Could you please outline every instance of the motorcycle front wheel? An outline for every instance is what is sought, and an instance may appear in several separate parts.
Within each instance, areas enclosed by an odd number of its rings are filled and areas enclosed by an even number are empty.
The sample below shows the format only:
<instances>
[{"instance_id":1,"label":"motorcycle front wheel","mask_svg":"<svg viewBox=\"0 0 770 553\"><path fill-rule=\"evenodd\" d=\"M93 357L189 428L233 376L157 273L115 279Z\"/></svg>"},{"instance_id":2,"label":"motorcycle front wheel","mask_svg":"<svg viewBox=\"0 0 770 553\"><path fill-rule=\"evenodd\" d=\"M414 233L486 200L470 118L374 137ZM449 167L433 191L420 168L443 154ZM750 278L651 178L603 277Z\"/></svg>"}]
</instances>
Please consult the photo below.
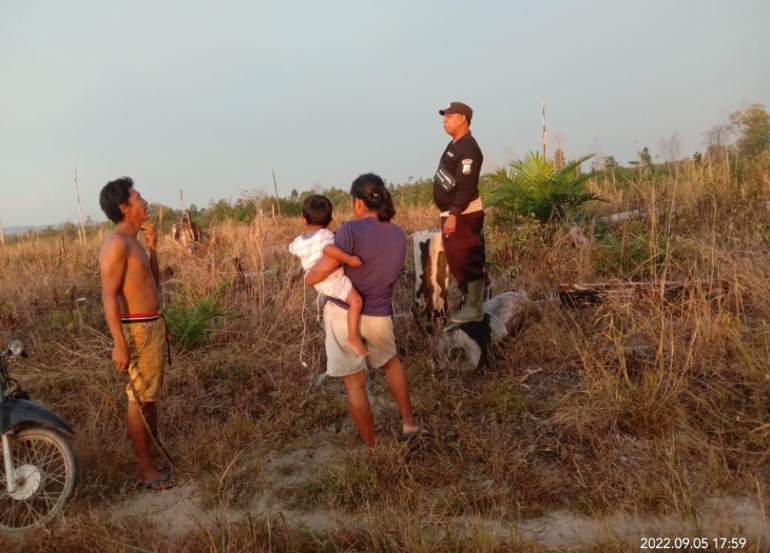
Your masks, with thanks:
<instances>
[{"instance_id":1,"label":"motorcycle front wheel","mask_svg":"<svg viewBox=\"0 0 770 553\"><path fill-rule=\"evenodd\" d=\"M11 441L11 456L16 475L16 490L12 495L8 492L5 471L0 464L0 532L21 532L46 523L54 519L61 511L74 492L78 475L77 459L69 443L62 434L51 429L39 427L32 427L21 431L14 435Z\"/></svg>"}]
</instances>

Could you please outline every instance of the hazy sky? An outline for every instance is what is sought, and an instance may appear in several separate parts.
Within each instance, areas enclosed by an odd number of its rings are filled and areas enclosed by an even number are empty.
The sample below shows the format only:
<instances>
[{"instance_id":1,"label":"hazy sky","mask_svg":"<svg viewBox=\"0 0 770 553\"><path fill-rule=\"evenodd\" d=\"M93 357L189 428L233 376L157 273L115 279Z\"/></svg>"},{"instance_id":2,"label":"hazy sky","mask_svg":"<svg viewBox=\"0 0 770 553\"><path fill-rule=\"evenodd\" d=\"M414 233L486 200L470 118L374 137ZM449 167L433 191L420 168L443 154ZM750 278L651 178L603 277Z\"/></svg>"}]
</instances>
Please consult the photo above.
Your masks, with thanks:
<instances>
[{"instance_id":1,"label":"hazy sky","mask_svg":"<svg viewBox=\"0 0 770 553\"><path fill-rule=\"evenodd\" d=\"M99 190L108 180L128 174L145 197L178 209L182 189L185 203L203 207L218 199L236 200L242 193L273 192L272 168L282 196L320 186L346 188L356 175L373 170L395 184L432 175L446 141L437 110L452 100L463 100L475 109L472 130L484 152L486 171L541 147L541 97L545 97L550 151L556 150L558 135L569 159L594 151L627 164L644 145L662 160L675 132L681 158L704 149L704 133L750 102L770 105L769 0L605 0L345 1L69 0L0 0L0 219L5 226L78 222L72 172L77 168L84 216L105 220L98 205Z\"/></svg>"}]
</instances>

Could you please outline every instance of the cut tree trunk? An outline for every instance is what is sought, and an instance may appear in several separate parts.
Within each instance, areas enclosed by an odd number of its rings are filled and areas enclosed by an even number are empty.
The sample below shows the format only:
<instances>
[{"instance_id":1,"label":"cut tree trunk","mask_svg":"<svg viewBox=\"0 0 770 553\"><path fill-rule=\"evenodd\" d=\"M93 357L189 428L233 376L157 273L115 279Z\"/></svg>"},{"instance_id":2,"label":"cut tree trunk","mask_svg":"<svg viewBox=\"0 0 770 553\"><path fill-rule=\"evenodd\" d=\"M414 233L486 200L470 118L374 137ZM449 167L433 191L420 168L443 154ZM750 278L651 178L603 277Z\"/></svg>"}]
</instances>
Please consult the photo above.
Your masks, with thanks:
<instances>
[{"instance_id":1,"label":"cut tree trunk","mask_svg":"<svg viewBox=\"0 0 770 553\"><path fill-rule=\"evenodd\" d=\"M201 242L201 237L200 232L195 223L192 221L190 211L185 208L182 220L178 223L171 226L172 238L182 243L188 250L193 251L195 244Z\"/></svg>"},{"instance_id":2,"label":"cut tree trunk","mask_svg":"<svg viewBox=\"0 0 770 553\"><path fill-rule=\"evenodd\" d=\"M435 353L436 360L440 368L445 369L463 371L477 370L488 363L491 342L513 335L521 326L526 316L527 308L531 302L525 292L515 292L511 291L499 295L484 303L484 320L480 322L454 324L446 327L439 338Z\"/></svg>"},{"instance_id":3,"label":"cut tree trunk","mask_svg":"<svg viewBox=\"0 0 770 553\"><path fill-rule=\"evenodd\" d=\"M430 325L438 323L443 324L447 314L448 304L449 272L440 232L434 231L421 231L413 234L415 274L415 317L419 322Z\"/></svg>"}]
</instances>

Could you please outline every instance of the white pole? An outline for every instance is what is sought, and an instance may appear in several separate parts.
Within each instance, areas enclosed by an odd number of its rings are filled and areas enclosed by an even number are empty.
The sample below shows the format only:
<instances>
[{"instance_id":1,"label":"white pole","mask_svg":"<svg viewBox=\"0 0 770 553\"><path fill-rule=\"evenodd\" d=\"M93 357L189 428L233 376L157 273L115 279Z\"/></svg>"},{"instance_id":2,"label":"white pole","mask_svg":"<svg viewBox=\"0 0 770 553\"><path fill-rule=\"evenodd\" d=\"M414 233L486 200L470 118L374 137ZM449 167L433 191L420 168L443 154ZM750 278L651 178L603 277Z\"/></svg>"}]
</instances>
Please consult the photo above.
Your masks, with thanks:
<instances>
[{"instance_id":1,"label":"white pole","mask_svg":"<svg viewBox=\"0 0 770 553\"><path fill-rule=\"evenodd\" d=\"M542 123L543 145L543 155L547 160L547 138L546 127L545 106L545 102L544 97L541 97L542 113Z\"/></svg>"},{"instance_id":2,"label":"white pole","mask_svg":"<svg viewBox=\"0 0 770 553\"><path fill-rule=\"evenodd\" d=\"M86 235L85 228L80 199L78 185L77 168L75 168L74 175L74 186L76 193L77 202L80 222L80 234L81 242L85 243Z\"/></svg>"},{"instance_id":3,"label":"white pole","mask_svg":"<svg viewBox=\"0 0 770 553\"><path fill-rule=\"evenodd\" d=\"M278 215L281 216L280 204L280 200L278 195L277 182L275 175L275 172L273 168L271 168L274 185L275 196L276 200L276 204L278 208Z\"/></svg>"}]
</instances>

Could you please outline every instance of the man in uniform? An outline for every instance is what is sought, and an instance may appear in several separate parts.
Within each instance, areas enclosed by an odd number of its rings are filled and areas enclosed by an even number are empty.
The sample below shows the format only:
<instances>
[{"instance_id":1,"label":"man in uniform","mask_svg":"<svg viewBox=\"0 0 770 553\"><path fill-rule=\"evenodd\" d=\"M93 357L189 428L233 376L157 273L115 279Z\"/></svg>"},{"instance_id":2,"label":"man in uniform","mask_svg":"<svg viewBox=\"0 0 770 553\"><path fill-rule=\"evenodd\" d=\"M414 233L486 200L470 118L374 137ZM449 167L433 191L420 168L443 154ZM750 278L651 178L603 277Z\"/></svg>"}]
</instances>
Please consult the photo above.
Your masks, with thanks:
<instances>
[{"instance_id":1,"label":"man in uniform","mask_svg":"<svg viewBox=\"0 0 770 553\"><path fill-rule=\"evenodd\" d=\"M474 113L469 106L460 102L452 102L445 108L438 111L443 117L444 131L453 138L442 154L439 166L434 177L433 195L435 203L441 213L441 226L445 253L450 271L465 299L462 308L450 315L449 320L454 323L474 322L483 320L483 307L485 280L485 245L483 231L484 213L478 187L483 155L469 128Z\"/></svg>"},{"instance_id":2,"label":"man in uniform","mask_svg":"<svg viewBox=\"0 0 770 553\"><path fill-rule=\"evenodd\" d=\"M155 465L157 450L152 440L157 434L157 414L156 401L162 379L167 335L165 322L160 313L158 294L159 272L157 253L157 236L154 226L149 223L148 202L134 189L132 179L125 177L106 183L100 194L100 204L107 217L116 224L114 232L105 239L99 258L102 287L102 301L107 323L114 341L112 360L117 370L129 375L127 426L138 463L138 484L149 489L163 489L171 485L169 474L161 471ZM149 256L136 237L139 231L144 235L149 252Z\"/></svg>"}]
</instances>

